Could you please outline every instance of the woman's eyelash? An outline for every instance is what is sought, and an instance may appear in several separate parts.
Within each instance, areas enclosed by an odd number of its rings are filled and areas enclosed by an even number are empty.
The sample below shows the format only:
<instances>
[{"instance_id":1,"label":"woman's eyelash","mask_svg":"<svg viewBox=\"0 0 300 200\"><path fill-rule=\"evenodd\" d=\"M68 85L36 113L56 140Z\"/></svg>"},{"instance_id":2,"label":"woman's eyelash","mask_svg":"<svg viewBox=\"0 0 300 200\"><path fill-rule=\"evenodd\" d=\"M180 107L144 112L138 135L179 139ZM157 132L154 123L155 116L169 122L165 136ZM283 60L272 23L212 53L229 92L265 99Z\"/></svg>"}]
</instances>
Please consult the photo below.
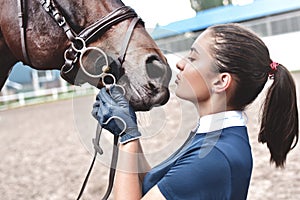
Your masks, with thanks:
<instances>
[{"instance_id":1,"label":"woman's eyelash","mask_svg":"<svg viewBox=\"0 0 300 200\"><path fill-rule=\"evenodd\" d=\"M191 62L195 61L195 59L191 57L187 57L187 59Z\"/></svg>"}]
</instances>

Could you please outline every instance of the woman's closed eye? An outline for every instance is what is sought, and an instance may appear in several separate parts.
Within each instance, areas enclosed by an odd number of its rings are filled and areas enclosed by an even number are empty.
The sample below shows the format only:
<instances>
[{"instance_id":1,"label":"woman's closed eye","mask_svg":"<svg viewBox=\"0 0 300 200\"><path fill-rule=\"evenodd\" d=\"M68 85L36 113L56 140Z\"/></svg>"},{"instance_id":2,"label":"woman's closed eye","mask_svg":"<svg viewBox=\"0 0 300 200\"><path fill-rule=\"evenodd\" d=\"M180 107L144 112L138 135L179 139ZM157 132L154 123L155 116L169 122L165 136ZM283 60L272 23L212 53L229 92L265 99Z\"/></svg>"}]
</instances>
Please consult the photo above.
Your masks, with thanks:
<instances>
[{"instance_id":1,"label":"woman's closed eye","mask_svg":"<svg viewBox=\"0 0 300 200\"><path fill-rule=\"evenodd\" d=\"M192 57L187 57L187 59L191 62L195 61L196 59Z\"/></svg>"}]
</instances>

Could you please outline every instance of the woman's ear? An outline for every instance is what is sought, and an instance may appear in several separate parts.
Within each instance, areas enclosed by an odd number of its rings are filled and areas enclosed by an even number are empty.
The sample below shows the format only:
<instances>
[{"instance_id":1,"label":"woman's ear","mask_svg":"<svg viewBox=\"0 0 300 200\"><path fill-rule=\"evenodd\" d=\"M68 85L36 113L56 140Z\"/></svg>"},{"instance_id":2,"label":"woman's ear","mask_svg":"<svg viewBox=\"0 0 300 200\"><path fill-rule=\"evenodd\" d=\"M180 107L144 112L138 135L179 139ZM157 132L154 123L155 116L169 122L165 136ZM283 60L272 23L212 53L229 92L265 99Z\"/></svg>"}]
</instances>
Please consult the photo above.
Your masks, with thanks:
<instances>
[{"instance_id":1,"label":"woman's ear","mask_svg":"<svg viewBox=\"0 0 300 200\"><path fill-rule=\"evenodd\" d=\"M226 72L222 73L218 74L218 75L213 83L213 90L216 94L217 93L225 92L231 84L232 80L232 77L230 73L227 73Z\"/></svg>"}]
</instances>

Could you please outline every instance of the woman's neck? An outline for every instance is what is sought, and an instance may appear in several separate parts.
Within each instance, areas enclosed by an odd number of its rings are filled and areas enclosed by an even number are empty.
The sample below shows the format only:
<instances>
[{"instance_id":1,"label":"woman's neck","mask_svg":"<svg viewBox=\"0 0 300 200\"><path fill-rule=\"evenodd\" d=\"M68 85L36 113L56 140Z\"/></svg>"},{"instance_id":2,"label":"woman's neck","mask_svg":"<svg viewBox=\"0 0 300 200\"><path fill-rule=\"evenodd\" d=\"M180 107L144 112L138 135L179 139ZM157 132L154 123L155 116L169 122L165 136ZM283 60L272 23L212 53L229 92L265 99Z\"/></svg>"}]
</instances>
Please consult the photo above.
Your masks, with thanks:
<instances>
[{"instance_id":1,"label":"woman's neck","mask_svg":"<svg viewBox=\"0 0 300 200\"><path fill-rule=\"evenodd\" d=\"M236 109L231 106L228 106L225 102L224 104L220 102L219 103L205 102L207 103L201 102L196 102L194 104L197 110L199 117L205 116L208 115L222 112L235 110Z\"/></svg>"}]
</instances>

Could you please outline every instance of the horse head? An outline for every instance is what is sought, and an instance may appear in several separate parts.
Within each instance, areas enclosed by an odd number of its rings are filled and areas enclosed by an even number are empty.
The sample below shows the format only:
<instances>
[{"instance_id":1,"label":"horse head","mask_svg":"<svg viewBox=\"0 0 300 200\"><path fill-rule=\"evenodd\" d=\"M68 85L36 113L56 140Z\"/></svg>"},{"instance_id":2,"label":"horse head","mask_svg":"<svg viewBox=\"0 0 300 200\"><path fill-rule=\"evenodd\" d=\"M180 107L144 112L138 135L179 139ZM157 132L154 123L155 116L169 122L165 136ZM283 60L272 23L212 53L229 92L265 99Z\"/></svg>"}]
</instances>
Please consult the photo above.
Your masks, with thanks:
<instances>
[{"instance_id":1,"label":"horse head","mask_svg":"<svg viewBox=\"0 0 300 200\"><path fill-rule=\"evenodd\" d=\"M75 84L81 84L87 82L99 88L103 87L104 79L99 76L103 71L103 66L109 65L109 71L116 77L118 84L123 86L126 91L126 97L136 110L148 110L153 106L165 104L169 97L168 84L169 84L171 72L167 62L162 53L144 27L143 23L140 19L130 18L112 26L98 37L93 38L86 49L79 58L79 62L76 63L78 71L71 72L71 76ZM79 36L91 31L86 28L79 33ZM113 11L108 10L106 16L111 15L111 12L115 12L116 8L112 8ZM85 44L79 41L80 48ZM123 8L118 5L117 8ZM105 80L107 83L111 80ZM108 24L110 20L108 17ZM89 25L92 27L95 25Z\"/></svg>"},{"instance_id":2,"label":"horse head","mask_svg":"<svg viewBox=\"0 0 300 200\"><path fill-rule=\"evenodd\" d=\"M78 52L71 54L77 58L72 60L71 65L77 70L71 70L68 67L61 67L71 63L66 62L66 58L69 53L65 51L73 46L77 46L80 41L77 37L89 33L86 29L93 26L98 21L106 18L111 14L125 5L119 0L82 0L78 1L66 0L55 1L51 0L39 1L41 0L19 0L25 9L23 23L20 29L20 17L23 14L16 15L20 10L17 1L8 1L2 0L1 5L0 38L0 50L5 49L5 56L1 57L1 65L8 63L11 65L19 60L36 69L43 70L56 69L60 70L63 68L63 74L68 71L66 79L69 83L79 85L87 82L99 88L103 87L103 80L98 75L102 72L103 66L108 63L110 71L117 79L119 84L125 88L126 92L126 97L136 110L149 110L152 106L162 105L167 102L169 95L168 85L170 80L171 71L164 56L144 27L142 21L138 20L132 29L132 22L137 16L131 15L114 23L109 22L107 27L98 32L92 33L92 37L80 45L84 44L86 48L91 48L80 57ZM45 10L43 6L53 4L65 19L70 28L72 34L73 40L66 36L66 28L57 24L57 20L62 25L61 16L52 13L52 18ZM22 45L22 26L25 27L24 32L25 38L23 42L26 46ZM128 30L133 29L128 40ZM128 41L127 43L124 52L124 41ZM12 59L10 62L4 60Z\"/></svg>"}]
</instances>

